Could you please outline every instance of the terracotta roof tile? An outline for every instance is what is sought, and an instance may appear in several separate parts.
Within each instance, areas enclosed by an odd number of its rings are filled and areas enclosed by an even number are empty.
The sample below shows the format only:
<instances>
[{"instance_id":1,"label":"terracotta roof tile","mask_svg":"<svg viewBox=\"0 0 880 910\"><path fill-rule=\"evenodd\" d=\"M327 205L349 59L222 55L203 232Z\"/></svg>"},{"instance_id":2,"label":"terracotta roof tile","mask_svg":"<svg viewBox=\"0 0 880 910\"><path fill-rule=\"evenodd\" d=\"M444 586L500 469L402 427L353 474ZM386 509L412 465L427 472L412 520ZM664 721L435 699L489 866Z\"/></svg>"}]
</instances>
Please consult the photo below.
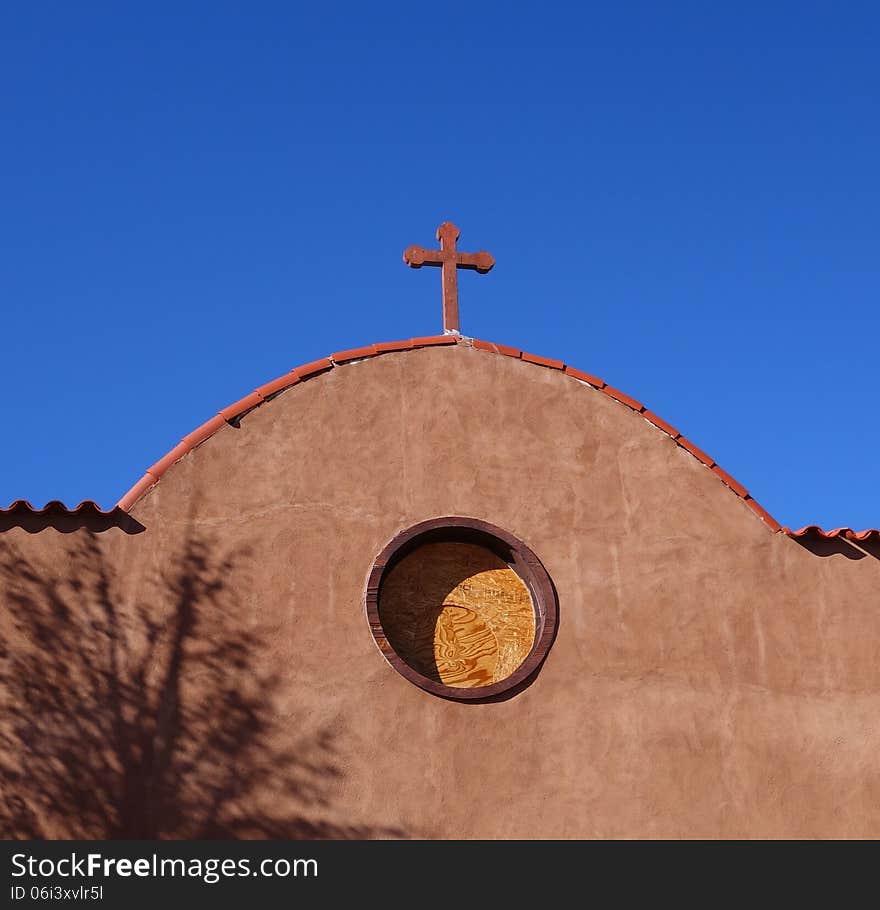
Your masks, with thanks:
<instances>
[{"instance_id":1,"label":"terracotta roof tile","mask_svg":"<svg viewBox=\"0 0 880 910\"><path fill-rule=\"evenodd\" d=\"M521 355L522 360L553 369L561 370L565 370L565 364L560 361L524 352Z\"/></svg>"},{"instance_id":2,"label":"terracotta roof tile","mask_svg":"<svg viewBox=\"0 0 880 910\"><path fill-rule=\"evenodd\" d=\"M292 372L296 375L298 380L302 380L327 371L333 368L333 363L330 358L321 358L296 368Z\"/></svg>"},{"instance_id":3,"label":"terracotta roof tile","mask_svg":"<svg viewBox=\"0 0 880 910\"><path fill-rule=\"evenodd\" d=\"M378 354L413 349L413 343L412 339L409 339L400 341L377 343L372 345Z\"/></svg>"},{"instance_id":4,"label":"terracotta roof tile","mask_svg":"<svg viewBox=\"0 0 880 910\"><path fill-rule=\"evenodd\" d=\"M880 542L880 529L866 529L858 533L848 528L847 539L865 542L872 539L876 542Z\"/></svg>"},{"instance_id":5,"label":"terracotta roof tile","mask_svg":"<svg viewBox=\"0 0 880 910\"><path fill-rule=\"evenodd\" d=\"M817 536L824 539L833 539L842 538L846 540L861 542L880 542L880 529L867 529L859 532L847 527L841 527L826 531L816 525L809 525L796 530L784 527L784 532L789 536L796 539L812 536Z\"/></svg>"},{"instance_id":6,"label":"terracotta roof tile","mask_svg":"<svg viewBox=\"0 0 880 910\"><path fill-rule=\"evenodd\" d=\"M129 511L134 505L159 479L148 472L146 472L123 496L119 501L117 505L125 511Z\"/></svg>"},{"instance_id":7,"label":"terracotta roof tile","mask_svg":"<svg viewBox=\"0 0 880 910\"><path fill-rule=\"evenodd\" d=\"M679 444L707 466L711 468L715 463L714 459L713 459L683 436L679 436L677 440L678 444Z\"/></svg>"},{"instance_id":8,"label":"terracotta roof tile","mask_svg":"<svg viewBox=\"0 0 880 910\"><path fill-rule=\"evenodd\" d=\"M843 535L848 529L842 527L827 531L816 525L809 525L803 527L798 530L785 529L786 533L792 537L797 538L815 534L823 538L830 539L837 538Z\"/></svg>"},{"instance_id":9,"label":"terracotta roof tile","mask_svg":"<svg viewBox=\"0 0 880 910\"><path fill-rule=\"evenodd\" d=\"M378 353L374 345L333 353L330 357L337 365L349 361L362 359L374 356Z\"/></svg>"},{"instance_id":10,"label":"terracotta roof tile","mask_svg":"<svg viewBox=\"0 0 880 910\"><path fill-rule=\"evenodd\" d=\"M102 516L107 516L125 513L119 504L107 510L102 510L97 503L91 500L83 500L77 506L69 508L59 500L48 501L42 508L37 508L28 501L23 499L17 499L4 509L0 509L0 514L7 515L18 512L36 515L44 515L54 512L70 515L86 514L90 513Z\"/></svg>"},{"instance_id":11,"label":"terracotta roof tile","mask_svg":"<svg viewBox=\"0 0 880 910\"><path fill-rule=\"evenodd\" d=\"M211 436L221 428L223 427L226 421L219 413L204 423L191 433L185 436L181 441L182 444L187 444L189 448L193 448Z\"/></svg>"},{"instance_id":12,"label":"terracotta roof tile","mask_svg":"<svg viewBox=\"0 0 880 910\"><path fill-rule=\"evenodd\" d=\"M600 378L570 366L566 364L565 372L572 377L589 384L599 389L603 389L607 384Z\"/></svg>"},{"instance_id":13,"label":"terracotta roof tile","mask_svg":"<svg viewBox=\"0 0 880 910\"><path fill-rule=\"evenodd\" d=\"M479 350L500 354L511 357L518 360L522 355L520 349L505 345L486 341L478 339L472 339L472 343L473 347Z\"/></svg>"},{"instance_id":14,"label":"terracotta roof tile","mask_svg":"<svg viewBox=\"0 0 880 910\"><path fill-rule=\"evenodd\" d=\"M182 441L158 461L147 469L147 473L157 478L161 477L171 465L178 461L191 451L194 446L187 445L187 443Z\"/></svg>"},{"instance_id":15,"label":"terracotta roof tile","mask_svg":"<svg viewBox=\"0 0 880 910\"><path fill-rule=\"evenodd\" d=\"M261 395L264 400L291 386L301 381L294 371L291 371L257 388L256 392Z\"/></svg>"},{"instance_id":16,"label":"terracotta roof tile","mask_svg":"<svg viewBox=\"0 0 880 910\"><path fill-rule=\"evenodd\" d=\"M616 400L639 412L645 410L644 406L641 402L606 384L601 391Z\"/></svg>"},{"instance_id":17,"label":"terracotta roof tile","mask_svg":"<svg viewBox=\"0 0 880 910\"><path fill-rule=\"evenodd\" d=\"M453 345L459 342L459 336L452 334L439 335L418 337L410 339L411 343L413 347L421 347L439 345Z\"/></svg>"},{"instance_id":18,"label":"terracotta roof tile","mask_svg":"<svg viewBox=\"0 0 880 910\"><path fill-rule=\"evenodd\" d=\"M747 506L760 518L767 524L774 533L781 530L781 526L762 506L750 497L745 500Z\"/></svg>"},{"instance_id":19,"label":"terracotta roof tile","mask_svg":"<svg viewBox=\"0 0 880 910\"><path fill-rule=\"evenodd\" d=\"M58 500L51 501L39 510L26 500L17 500L5 509L0 509L0 532L18 528L34 534L50 529L65 533L81 530L97 533L117 528L128 534L141 533L146 529L118 504L109 510L103 510L94 501L84 500L71 509Z\"/></svg>"},{"instance_id":20,"label":"terracotta roof tile","mask_svg":"<svg viewBox=\"0 0 880 910\"><path fill-rule=\"evenodd\" d=\"M719 466L717 464L710 469L725 482L724 483L740 496L744 498L749 495L748 490L738 482Z\"/></svg>"},{"instance_id":21,"label":"terracotta roof tile","mask_svg":"<svg viewBox=\"0 0 880 910\"><path fill-rule=\"evenodd\" d=\"M233 420L263 402L263 397L257 390L223 409L218 414L228 421Z\"/></svg>"},{"instance_id":22,"label":"terracotta roof tile","mask_svg":"<svg viewBox=\"0 0 880 910\"><path fill-rule=\"evenodd\" d=\"M640 415L676 440L681 434L677 429L652 412L647 409Z\"/></svg>"}]
</instances>

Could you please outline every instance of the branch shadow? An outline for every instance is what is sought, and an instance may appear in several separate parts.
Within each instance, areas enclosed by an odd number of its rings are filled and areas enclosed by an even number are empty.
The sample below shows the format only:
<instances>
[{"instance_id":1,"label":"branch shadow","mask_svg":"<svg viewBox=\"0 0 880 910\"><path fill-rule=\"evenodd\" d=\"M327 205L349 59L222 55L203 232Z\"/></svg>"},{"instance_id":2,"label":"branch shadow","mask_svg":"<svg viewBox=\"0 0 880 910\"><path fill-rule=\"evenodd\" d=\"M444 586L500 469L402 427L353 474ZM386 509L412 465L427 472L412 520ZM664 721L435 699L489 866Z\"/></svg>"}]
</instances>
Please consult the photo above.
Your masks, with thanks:
<instances>
[{"instance_id":1,"label":"branch shadow","mask_svg":"<svg viewBox=\"0 0 880 910\"><path fill-rule=\"evenodd\" d=\"M345 823L332 799L342 780L338 735L329 729L296 735L292 718L281 722L270 706L281 682L266 658L269 639L247 616L228 581L240 557L216 559L207 543L192 537L156 579L151 603L129 602L121 597L97 537L85 532L69 545L62 568L38 563L0 541L0 587L6 591L8 614L0 625L0 776L6 781L0 800L0 836L5 838L134 839L349 838L406 837L402 830Z\"/></svg>"}]
</instances>

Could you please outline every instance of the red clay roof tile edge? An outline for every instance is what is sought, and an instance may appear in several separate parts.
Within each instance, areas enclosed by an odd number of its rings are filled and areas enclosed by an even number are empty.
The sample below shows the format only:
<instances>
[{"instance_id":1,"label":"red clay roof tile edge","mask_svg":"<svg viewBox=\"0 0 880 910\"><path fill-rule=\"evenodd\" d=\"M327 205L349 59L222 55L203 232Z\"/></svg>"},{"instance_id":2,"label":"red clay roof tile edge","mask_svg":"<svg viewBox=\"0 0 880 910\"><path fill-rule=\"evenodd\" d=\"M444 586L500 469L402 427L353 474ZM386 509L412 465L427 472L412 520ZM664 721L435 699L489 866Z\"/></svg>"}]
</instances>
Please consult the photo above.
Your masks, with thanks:
<instances>
[{"instance_id":1,"label":"red clay roof tile edge","mask_svg":"<svg viewBox=\"0 0 880 910\"><path fill-rule=\"evenodd\" d=\"M337 352L330 355L330 359L337 365L354 360L364 359L369 357L376 356L378 352L374 344L369 346Z\"/></svg>"},{"instance_id":2,"label":"red clay roof tile edge","mask_svg":"<svg viewBox=\"0 0 880 910\"><path fill-rule=\"evenodd\" d=\"M457 344L461 341L461 336L454 334L442 334L437 335L418 337L410 339L413 347L422 347L438 345L452 345Z\"/></svg>"},{"instance_id":3,"label":"red clay roof tile edge","mask_svg":"<svg viewBox=\"0 0 880 910\"><path fill-rule=\"evenodd\" d=\"M521 359L526 362L532 363L552 369L563 371L565 370L565 365L563 362L553 359L531 354L526 352L521 352Z\"/></svg>"},{"instance_id":4,"label":"red clay roof tile edge","mask_svg":"<svg viewBox=\"0 0 880 910\"><path fill-rule=\"evenodd\" d=\"M455 333L412 338L404 341L386 342L340 352L293 369L287 374L259 387L256 391L219 412L217 416L183 438L179 444L153 466L119 501L117 507L128 511L140 498L173 464L219 429L223 421L232 420L270 400L277 393L307 378L327 371L355 360L422 347L465 343L477 350L508 356L538 365L562 371L576 379L593 387L635 411L663 432L669 435L682 447L704 464L730 489L746 502L750 509L775 532L783 529L775 519L755 501L744 487L717 465L715 461L637 400L606 384L603 380L556 360L526 353L512 347L479 339L466 338ZM874 534L880 535L880 531L868 530L857 536L859 540ZM800 536L809 529L794 532L784 529L789 536Z\"/></svg>"},{"instance_id":5,"label":"red clay roof tile edge","mask_svg":"<svg viewBox=\"0 0 880 910\"><path fill-rule=\"evenodd\" d=\"M294 371L290 371L258 387L255 391L260 394L263 400L267 400L301 381Z\"/></svg>"},{"instance_id":6,"label":"red clay roof tile edge","mask_svg":"<svg viewBox=\"0 0 880 910\"><path fill-rule=\"evenodd\" d=\"M880 529L868 529L858 532L848 529L847 534L847 540L867 541L871 538L875 536L880 543Z\"/></svg>"},{"instance_id":7,"label":"red clay roof tile edge","mask_svg":"<svg viewBox=\"0 0 880 910\"><path fill-rule=\"evenodd\" d=\"M858 532L848 527L841 527L826 531L816 525L809 525L796 530L786 527L782 529L784 533L795 539L815 535L825 539L843 538L847 540L868 541L875 536L880 542L880 529L868 529Z\"/></svg>"},{"instance_id":8,"label":"red clay roof tile edge","mask_svg":"<svg viewBox=\"0 0 880 910\"><path fill-rule=\"evenodd\" d=\"M605 394L629 407L633 410L640 413L647 409L642 403L611 386L606 384L600 390Z\"/></svg>"},{"instance_id":9,"label":"red clay roof tile edge","mask_svg":"<svg viewBox=\"0 0 880 910\"><path fill-rule=\"evenodd\" d=\"M158 478L162 476L167 470L172 465L185 456L194 447L188 446L185 442L180 442L170 451L158 461L147 469L146 473Z\"/></svg>"},{"instance_id":10,"label":"red clay roof tile edge","mask_svg":"<svg viewBox=\"0 0 880 910\"><path fill-rule=\"evenodd\" d=\"M384 353L408 350L418 347L455 344L461 340L459 335L440 335L415 338L402 341L383 343L336 353L327 358L321 358L295 368L288 373L259 387L253 392L223 409L214 417L186 436L174 448L148 469L144 476L119 500L116 507L128 511L166 472L169 468L210 437L226 423L234 421L274 397L280 392L308 378L325 372L351 361Z\"/></svg>"},{"instance_id":11,"label":"red clay roof tile edge","mask_svg":"<svg viewBox=\"0 0 880 910\"><path fill-rule=\"evenodd\" d=\"M217 414L227 421L233 420L262 403L264 399L259 391L254 391L245 397L222 409Z\"/></svg>"},{"instance_id":12,"label":"red clay roof tile edge","mask_svg":"<svg viewBox=\"0 0 880 910\"><path fill-rule=\"evenodd\" d=\"M159 479L148 472L146 472L126 493L119 501L117 505L127 513L134 505Z\"/></svg>"},{"instance_id":13,"label":"red clay roof tile edge","mask_svg":"<svg viewBox=\"0 0 880 910\"><path fill-rule=\"evenodd\" d=\"M470 343L473 348L491 353L499 354L517 359L522 358L522 350L503 344L490 342L483 340L474 338L470 339Z\"/></svg>"},{"instance_id":14,"label":"red clay roof tile edge","mask_svg":"<svg viewBox=\"0 0 880 910\"><path fill-rule=\"evenodd\" d=\"M191 433L183 437L180 444L187 445L189 450L193 449L210 437L226 423L225 419L221 414L217 414L204 423Z\"/></svg>"},{"instance_id":15,"label":"red clay roof tile edge","mask_svg":"<svg viewBox=\"0 0 880 910\"><path fill-rule=\"evenodd\" d=\"M674 440L678 439L682 435L677 429L649 410L645 409L641 414L642 417L660 429L668 435Z\"/></svg>"},{"instance_id":16,"label":"red clay roof tile edge","mask_svg":"<svg viewBox=\"0 0 880 910\"><path fill-rule=\"evenodd\" d=\"M748 498L750 494L746 488L740 484L730 475L716 463L711 469L725 484L742 498Z\"/></svg>"},{"instance_id":17,"label":"red clay roof tile edge","mask_svg":"<svg viewBox=\"0 0 880 910\"><path fill-rule=\"evenodd\" d=\"M570 366L566 364L564 372L569 375L578 380L601 390L608 384L600 378Z\"/></svg>"},{"instance_id":18,"label":"red clay roof tile edge","mask_svg":"<svg viewBox=\"0 0 880 910\"><path fill-rule=\"evenodd\" d=\"M708 455L683 436L680 435L675 441L710 469L717 463Z\"/></svg>"},{"instance_id":19,"label":"red clay roof tile edge","mask_svg":"<svg viewBox=\"0 0 880 910\"><path fill-rule=\"evenodd\" d=\"M109 509L105 510L92 500L82 500L77 506L68 508L61 500L52 500L48 502L41 508L37 508L24 498L13 501L7 508L0 508L0 514L9 514L17 511L21 511L36 515L42 515L52 512L74 515L83 512L92 512L99 515L109 516L118 513L125 513L123 509L118 504Z\"/></svg>"},{"instance_id":20,"label":"red clay roof tile edge","mask_svg":"<svg viewBox=\"0 0 880 910\"><path fill-rule=\"evenodd\" d=\"M774 534L782 530L781 525L758 503L749 495L744 500L746 504L752 511L756 515L767 524Z\"/></svg>"},{"instance_id":21,"label":"red clay roof tile edge","mask_svg":"<svg viewBox=\"0 0 880 910\"><path fill-rule=\"evenodd\" d=\"M409 350L414 347L411 339L392 342L382 342L374 344L373 346L378 354L385 353L395 352L403 350Z\"/></svg>"},{"instance_id":22,"label":"red clay roof tile edge","mask_svg":"<svg viewBox=\"0 0 880 910\"><path fill-rule=\"evenodd\" d=\"M333 368L334 365L331 359L324 357L295 368L291 372L296 375L298 380L302 380L327 371Z\"/></svg>"}]
</instances>

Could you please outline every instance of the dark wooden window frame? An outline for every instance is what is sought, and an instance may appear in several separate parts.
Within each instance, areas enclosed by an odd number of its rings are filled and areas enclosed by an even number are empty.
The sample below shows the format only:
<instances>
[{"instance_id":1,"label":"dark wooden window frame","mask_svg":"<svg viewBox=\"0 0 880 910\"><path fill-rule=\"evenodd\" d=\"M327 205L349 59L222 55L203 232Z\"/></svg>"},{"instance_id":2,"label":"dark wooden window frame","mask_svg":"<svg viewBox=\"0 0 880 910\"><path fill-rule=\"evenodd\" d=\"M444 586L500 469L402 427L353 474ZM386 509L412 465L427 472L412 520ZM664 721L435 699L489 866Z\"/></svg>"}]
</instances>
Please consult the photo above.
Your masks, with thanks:
<instances>
[{"instance_id":1,"label":"dark wooden window frame","mask_svg":"<svg viewBox=\"0 0 880 910\"><path fill-rule=\"evenodd\" d=\"M435 695L458 701L493 700L504 693L513 694L526 686L534 677L547 655L555 637L558 620L558 607L555 589L549 575L534 552L522 541L499 527L478 519L452 516L423 521L398 534L389 542L376 559L368 577L365 600L367 618L374 639L386 661L405 678L417 686ZM467 688L452 687L431 679L416 671L394 650L386 636L379 617L379 604L383 579L393 566L406 555L424 544L438 542L462 542L476 544L490 549L512 568L528 588L535 612L535 638L531 650L521 665L508 677L490 685Z\"/></svg>"}]
</instances>

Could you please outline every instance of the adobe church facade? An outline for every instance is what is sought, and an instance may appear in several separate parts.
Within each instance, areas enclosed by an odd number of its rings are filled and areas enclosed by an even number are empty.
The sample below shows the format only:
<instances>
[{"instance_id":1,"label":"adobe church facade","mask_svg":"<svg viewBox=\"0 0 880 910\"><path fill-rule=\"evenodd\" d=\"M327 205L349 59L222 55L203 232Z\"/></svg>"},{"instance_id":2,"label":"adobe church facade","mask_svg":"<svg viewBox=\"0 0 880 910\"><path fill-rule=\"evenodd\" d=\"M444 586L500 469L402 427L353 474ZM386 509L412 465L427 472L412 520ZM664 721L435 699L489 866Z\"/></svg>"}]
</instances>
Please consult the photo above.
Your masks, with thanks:
<instances>
[{"instance_id":1,"label":"adobe church facade","mask_svg":"<svg viewBox=\"0 0 880 910\"><path fill-rule=\"evenodd\" d=\"M739 483L643 404L572 366L448 331L444 334L334 353L260 387L201 426L145 474L112 512L17 504L2 514L2 763L7 783L0 818L7 836L563 838L880 837L880 532L782 530Z\"/></svg>"}]
</instances>

